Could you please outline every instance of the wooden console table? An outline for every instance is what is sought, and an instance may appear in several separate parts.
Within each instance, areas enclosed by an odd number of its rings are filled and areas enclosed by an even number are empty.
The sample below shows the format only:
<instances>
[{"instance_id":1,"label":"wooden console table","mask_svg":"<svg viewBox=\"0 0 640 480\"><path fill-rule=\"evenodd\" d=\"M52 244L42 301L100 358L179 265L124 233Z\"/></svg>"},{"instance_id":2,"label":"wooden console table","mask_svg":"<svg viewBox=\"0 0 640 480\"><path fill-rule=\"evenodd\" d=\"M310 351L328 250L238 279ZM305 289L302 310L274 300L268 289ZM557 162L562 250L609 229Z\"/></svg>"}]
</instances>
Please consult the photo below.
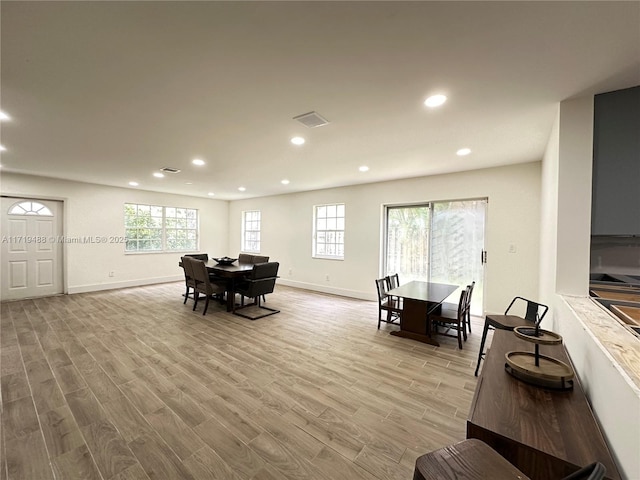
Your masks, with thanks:
<instances>
[{"instance_id":1,"label":"wooden console table","mask_svg":"<svg viewBox=\"0 0 640 480\"><path fill-rule=\"evenodd\" d=\"M509 375L505 370L505 354L509 351L532 351L532 344L516 338L513 332L496 330L480 376L478 381L467 424L467 438L476 438L485 442L525 474L533 479L562 478L597 460L606 466L606 478L614 480L621 477L578 380L574 378L574 388L568 391L557 391L529 385ZM564 345L548 346L540 345L540 352L570 364Z\"/></svg>"}]
</instances>

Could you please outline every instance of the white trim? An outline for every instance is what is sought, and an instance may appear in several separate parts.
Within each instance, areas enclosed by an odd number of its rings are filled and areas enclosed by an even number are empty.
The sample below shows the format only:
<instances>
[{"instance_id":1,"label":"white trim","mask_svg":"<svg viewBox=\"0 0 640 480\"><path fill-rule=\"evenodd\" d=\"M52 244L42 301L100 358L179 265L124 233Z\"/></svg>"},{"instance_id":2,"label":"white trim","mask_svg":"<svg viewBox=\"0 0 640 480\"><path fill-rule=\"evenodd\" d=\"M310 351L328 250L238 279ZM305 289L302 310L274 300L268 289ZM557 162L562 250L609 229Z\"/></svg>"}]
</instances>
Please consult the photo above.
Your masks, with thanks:
<instances>
[{"instance_id":1,"label":"white trim","mask_svg":"<svg viewBox=\"0 0 640 480\"><path fill-rule=\"evenodd\" d=\"M98 284L94 284L77 286L71 286L67 289L69 294L81 293L85 293L97 291L116 289L149 285L161 283L176 282L184 279L184 275L172 275L174 276L159 277L127 281Z\"/></svg>"},{"instance_id":2,"label":"white trim","mask_svg":"<svg viewBox=\"0 0 640 480\"><path fill-rule=\"evenodd\" d=\"M310 283L282 279L278 279L277 283L283 285L296 288L331 294L364 300L373 301L377 301L377 296L368 292L332 287Z\"/></svg>"}]
</instances>

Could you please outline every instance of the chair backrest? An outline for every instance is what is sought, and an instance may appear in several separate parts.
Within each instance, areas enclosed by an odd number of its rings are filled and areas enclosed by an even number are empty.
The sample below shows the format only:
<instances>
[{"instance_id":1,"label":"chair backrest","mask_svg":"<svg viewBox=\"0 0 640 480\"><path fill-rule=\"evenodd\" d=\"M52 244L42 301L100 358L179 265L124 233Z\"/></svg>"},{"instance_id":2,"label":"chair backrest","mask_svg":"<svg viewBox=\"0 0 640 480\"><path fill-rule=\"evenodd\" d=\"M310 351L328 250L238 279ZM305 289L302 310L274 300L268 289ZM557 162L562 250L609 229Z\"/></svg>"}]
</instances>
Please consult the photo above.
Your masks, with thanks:
<instances>
[{"instance_id":1,"label":"chair backrest","mask_svg":"<svg viewBox=\"0 0 640 480\"><path fill-rule=\"evenodd\" d=\"M396 272L395 274L385 277L387 280L388 290L390 290L398 287L399 285L399 276Z\"/></svg>"},{"instance_id":2,"label":"chair backrest","mask_svg":"<svg viewBox=\"0 0 640 480\"><path fill-rule=\"evenodd\" d=\"M188 254L184 256L186 256L207 262L209 258L207 253L203 253L201 254Z\"/></svg>"},{"instance_id":3,"label":"chair backrest","mask_svg":"<svg viewBox=\"0 0 640 480\"><path fill-rule=\"evenodd\" d=\"M265 263L269 262L269 258L270 257L266 256L253 255L250 263L256 264L261 263Z\"/></svg>"},{"instance_id":4,"label":"chair backrest","mask_svg":"<svg viewBox=\"0 0 640 480\"><path fill-rule=\"evenodd\" d=\"M252 260L253 255L240 253L238 256L238 262L241 263L253 263Z\"/></svg>"},{"instance_id":5,"label":"chair backrest","mask_svg":"<svg viewBox=\"0 0 640 480\"><path fill-rule=\"evenodd\" d=\"M468 296L468 289L463 289L460 295L460 299L458 305L458 311L457 316L459 321L462 322L465 320L469 306L469 304L467 300Z\"/></svg>"},{"instance_id":6,"label":"chair backrest","mask_svg":"<svg viewBox=\"0 0 640 480\"><path fill-rule=\"evenodd\" d=\"M206 267L205 262L198 259L192 258L188 259L188 263L190 263L192 270L194 278L198 284L203 284L205 285L209 283L209 279L208 274Z\"/></svg>"},{"instance_id":7,"label":"chair backrest","mask_svg":"<svg viewBox=\"0 0 640 480\"><path fill-rule=\"evenodd\" d=\"M471 284L467 286L467 293L466 300L469 311L470 311L471 305L471 300L473 292L475 285L476 282L474 281L473 280Z\"/></svg>"},{"instance_id":8,"label":"chair backrest","mask_svg":"<svg viewBox=\"0 0 640 480\"><path fill-rule=\"evenodd\" d=\"M255 264L251 272L250 280L257 280L269 278L277 278L277 275L279 267L279 262L267 262Z\"/></svg>"},{"instance_id":9,"label":"chair backrest","mask_svg":"<svg viewBox=\"0 0 640 480\"><path fill-rule=\"evenodd\" d=\"M378 299L379 303L380 303L387 299L388 295L387 293L388 289L388 281L386 277L380 279L376 279L376 286L378 295Z\"/></svg>"},{"instance_id":10,"label":"chair backrest","mask_svg":"<svg viewBox=\"0 0 640 480\"><path fill-rule=\"evenodd\" d=\"M524 318L532 322L539 324L548 311L548 306L527 299L519 296L515 296L505 311L506 316L517 301L526 302L526 312Z\"/></svg>"},{"instance_id":11,"label":"chair backrest","mask_svg":"<svg viewBox=\"0 0 640 480\"><path fill-rule=\"evenodd\" d=\"M267 262L265 263L255 264L250 276L245 284L245 288L239 287L238 292L245 296L253 298L259 296L271 293L274 291L279 266L279 262Z\"/></svg>"},{"instance_id":12,"label":"chair backrest","mask_svg":"<svg viewBox=\"0 0 640 480\"><path fill-rule=\"evenodd\" d=\"M563 478L563 480L600 480L604 479L606 472L606 468L601 462L595 462L582 468L570 475Z\"/></svg>"},{"instance_id":13,"label":"chair backrest","mask_svg":"<svg viewBox=\"0 0 640 480\"><path fill-rule=\"evenodd\" d=\"M185 255L181 259L182 264L185 274L186 284L190 286L195 287L196 281L194 275L192 263L192 258Z\"/></svg>"}]
</instances>

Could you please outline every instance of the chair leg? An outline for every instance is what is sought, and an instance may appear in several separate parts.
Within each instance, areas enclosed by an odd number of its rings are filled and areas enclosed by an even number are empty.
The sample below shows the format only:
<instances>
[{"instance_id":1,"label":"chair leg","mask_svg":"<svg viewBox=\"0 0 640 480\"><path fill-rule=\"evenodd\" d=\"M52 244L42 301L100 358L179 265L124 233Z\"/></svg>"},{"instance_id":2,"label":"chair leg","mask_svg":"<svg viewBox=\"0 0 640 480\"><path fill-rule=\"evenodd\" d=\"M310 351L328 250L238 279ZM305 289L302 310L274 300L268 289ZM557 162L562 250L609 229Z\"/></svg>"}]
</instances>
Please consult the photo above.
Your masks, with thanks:
<instances>
[{"instance_id":1,"label":"chair leg","mask_svg":"<svg viewBox=\"0 0 640 480\"><path fill-rule=\"evenodd\" d=\"M459 326L459 330L461 327L462 331L462 335L465 342L467 341L466 321L467 320L463 320L462 324L460 325Z\"/></svg>"},{"instance_id":2,"label":"chair leg","mask_svg":"<svg viewBox=\"0 0 640 480\"><path fill-rule=\"evenodd\" d=\"M191 287L187 286L186 289L186 291L184 295L185 298L183 304L187 304L186 303L188 299L189 293L189 288Z\"/></svg>"},{"instance_id":3,"label":"chair leg","mask_svg":"<svg viewBox=\"0 0 640 480\"><path fill-rule=\"evenodd\" d=\"M459 323L458 325L457 332L457 336L459 348L460 349L462 350L462 336L461 327L464 328L464 324L460 325ZM465 339L466 341L466 338Z\"/></svg>"},{"instance_id":4,"label":"chair leg","mask_svg":"<svg viewBox=\"0 0 640 480\"><path fill-rule=\"evenodd\" d=\"M480 363L484 354L483 351L489 326L488 322L485 319L485 321L482 338L481 341L480 348L478 356L477 365L474 374L477 378L480 365Z\"/></svg>"},{"instance_id":5,"label":"chair leg","mask_svg":"<svg viewBox=\"0 0 640 480\"><path fill-rule=\"evenodd\" d=\"M382 311L380 307L379 309L379 313L378 326L378 330L380 329L380 325L382 320Z\"/></svg>"},{"instance_id":6,"label":"chair leg","mask_svg":"<svg viewBox=\"0 0 640 480\"><path fill-rule=\"evenodd\" d=\"M205 315L206 314L208 306L209 305L210 295L206 295L205 308L204 306L203 315Z\"/></svg>"},{"instance_id":7,"label":"chair leg","mask_svg":"<svg viewBox=\"0 0 640 480\"><path fill-rule=\"evenodd\" d=\"M199 292L195 291L194 294L194 303L192 311L195 311L196 309L197 304L199 297Z\"/></svg>"},{"instance_id":8,"label":"chair leg","mask_svg":"<svg viewBox=\"0 0 640 480\"><path fill-rule=\"evenodd\" d=\"M467 313L467 325L469 333L471 333L471 324L470 317L471 317L470 313L471 312Z\"/></svg>"}]
</instances>

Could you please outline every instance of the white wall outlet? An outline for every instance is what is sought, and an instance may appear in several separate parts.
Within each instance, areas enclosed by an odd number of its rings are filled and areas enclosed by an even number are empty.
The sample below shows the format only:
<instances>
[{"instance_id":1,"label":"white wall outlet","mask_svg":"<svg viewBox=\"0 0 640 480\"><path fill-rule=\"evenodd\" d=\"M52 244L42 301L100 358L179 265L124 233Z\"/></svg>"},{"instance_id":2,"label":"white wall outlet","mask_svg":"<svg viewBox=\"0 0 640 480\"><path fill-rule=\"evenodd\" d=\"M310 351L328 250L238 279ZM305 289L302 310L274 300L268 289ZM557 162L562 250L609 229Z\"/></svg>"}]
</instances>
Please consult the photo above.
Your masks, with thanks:
<instances>
[{"instance_id":1,"label":"white wall outlet","mask_svg":"<svg viewBox=\"0 0 640 480\"><path fill-rule=\"evenodd\" d=\"M512 242L509 246L508 252L511 253L515 253L517 252L517 248L515 244L513 243Z\"/></svg>"},{"instance_id":2,"label":"white wall outlet","mask_svg":"<svg viewBox=\"0 0 640 480\"><path fill-rule=\"evenodd\" d=\"M112 271L111 270L108 274L109 277L114 277L114 272Z\"/></svg>"},{"instance_id":3,"label":"white wall outlet","mask_svg":"<svg viewBox=\"0 0 640 480\"><path fill-rule=\"evenodd\" d=\"M288 272L289 276L292 276L293 274L293 270L290 268Z\"/></svg>"},{"instance_id":4,"label":"white wall outlet","mask_svg":"<svg viewBox=\"0 0 640 480\"><path fill-rule=\"evenodd\" d=\"M327 273L326 278L327 283L329 280L330 282L330 277Z\"/></svg>"}]
</instances>

